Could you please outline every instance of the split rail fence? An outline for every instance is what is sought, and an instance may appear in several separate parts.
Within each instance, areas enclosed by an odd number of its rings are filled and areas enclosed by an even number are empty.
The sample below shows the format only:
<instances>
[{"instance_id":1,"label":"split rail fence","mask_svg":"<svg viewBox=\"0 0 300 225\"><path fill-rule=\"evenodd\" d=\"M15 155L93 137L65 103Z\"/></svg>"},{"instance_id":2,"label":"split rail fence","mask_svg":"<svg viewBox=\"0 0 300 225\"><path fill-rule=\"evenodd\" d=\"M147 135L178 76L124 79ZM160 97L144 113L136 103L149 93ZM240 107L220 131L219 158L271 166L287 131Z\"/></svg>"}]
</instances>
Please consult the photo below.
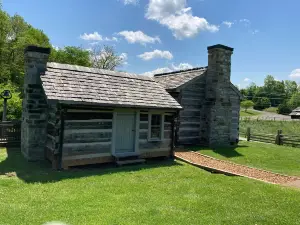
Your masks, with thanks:
<instances>
[{"instance_id":1,"label":"split rail fence","mask_svg":"<svg viewBox=\"0 0 300 225\"><path fill-rule=\"evenodd\" d=\"M245 137L247 140L248 141L257 141L262 142L271 143L279 145L286 145L294 147L300 147L300 135L288 134L284 134L282 130L278 130L277 133L278 134L270 134L262 133L255 131L253 131L249 128L245 129L247 130L240 130L240 135Z\"/></svg>"}]
</instances>

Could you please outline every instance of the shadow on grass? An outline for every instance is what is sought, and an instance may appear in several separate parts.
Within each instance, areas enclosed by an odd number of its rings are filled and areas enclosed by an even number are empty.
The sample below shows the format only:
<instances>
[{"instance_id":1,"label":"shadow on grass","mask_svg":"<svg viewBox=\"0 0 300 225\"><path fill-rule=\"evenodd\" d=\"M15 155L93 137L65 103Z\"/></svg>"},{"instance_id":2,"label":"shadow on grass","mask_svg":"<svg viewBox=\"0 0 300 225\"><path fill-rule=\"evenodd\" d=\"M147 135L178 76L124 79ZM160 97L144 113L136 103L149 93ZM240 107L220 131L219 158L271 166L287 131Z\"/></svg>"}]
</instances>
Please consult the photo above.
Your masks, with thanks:
<instances>
[{"instance_id":1,"label":"shadow on grass","mask_svg":"<svg viewBox=\"0 0 300 225\"><path fill-rule=\"evenodd\" d=\"M217 154L221 155L227 158L240 157L245 156L236 151L236 148L241 147L249 147L246 145L237 145L239 146L229 147L216 147L212 148L206 147L193 147L189 148L189 150L196 151L200 152L205 150L206 151L212 151Z\"/></svg>"},{"instance_id":2,"label":"shadow on grass","mask_svg":"<svg viewBox=\"0 0 300 225\"><path fill-rule=\"evenodd\" d=\"M25 182L30 183L41 182L39 183L55 182L60 181L65 179L69 179L85 177L99 175L110 174L118 172L130 172L161 167L181 166L181 164L171 159L161 158L154 159L148 160L145 164L133 165L121 167L117 167L113 164L99 164L86 166L74 167L66 171L56 171L51 168L51 164L47 161L33 162L28 162L23 156L19 148L11 147L7 147L7 153L8 155L6 159L0 162L0 176L7 176L11 177L16 176L21 179ZM5 149L0 149L0 151L5 151Z\"/></svg>"}]
</instances>

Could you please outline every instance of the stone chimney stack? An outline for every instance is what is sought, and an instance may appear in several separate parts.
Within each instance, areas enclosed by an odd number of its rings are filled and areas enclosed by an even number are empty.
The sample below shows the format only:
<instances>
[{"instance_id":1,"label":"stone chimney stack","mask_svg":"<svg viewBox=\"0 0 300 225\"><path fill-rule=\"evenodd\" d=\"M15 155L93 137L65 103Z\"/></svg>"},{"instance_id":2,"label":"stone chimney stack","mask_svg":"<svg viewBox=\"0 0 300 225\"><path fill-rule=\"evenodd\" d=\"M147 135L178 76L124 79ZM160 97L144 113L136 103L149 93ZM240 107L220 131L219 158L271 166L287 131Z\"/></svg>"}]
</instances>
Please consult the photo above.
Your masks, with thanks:
<instances>
[{"instance_id":1,"label":"stone chimney stack","mask_svg":"<svg viewBox=\"0 0 300 225\"><path fill-rule=\"evenodd\" d=\"M48 59L50 52L50 48L44 48L33 46L28 46L25 50L24 54L25 65L24 88L23 108L22 115L21 149L22 152L26 159L31 160L41 160L45 158L44 150L47 134L46 135L47 121L47 115L48 107L45 96L43 92L40 76L45 73Z\"/></svg>"},{"instance_id":2,"label":"stone chimney stack","mask_svg":"<svg viewBox=\"0 0 300 225\"><path fill-rule=\"evenodd\" d=\"M233 52L233 48L218 44L213 46L208 47L208 66L206 78L205 97L205 106L206 116L205 118L207 127L206 134L206 141L209 146L227 146L234 143L230 139L232 112L230 98L230 90L231 60L231 56Z\"/></svg>"}]
</instances>

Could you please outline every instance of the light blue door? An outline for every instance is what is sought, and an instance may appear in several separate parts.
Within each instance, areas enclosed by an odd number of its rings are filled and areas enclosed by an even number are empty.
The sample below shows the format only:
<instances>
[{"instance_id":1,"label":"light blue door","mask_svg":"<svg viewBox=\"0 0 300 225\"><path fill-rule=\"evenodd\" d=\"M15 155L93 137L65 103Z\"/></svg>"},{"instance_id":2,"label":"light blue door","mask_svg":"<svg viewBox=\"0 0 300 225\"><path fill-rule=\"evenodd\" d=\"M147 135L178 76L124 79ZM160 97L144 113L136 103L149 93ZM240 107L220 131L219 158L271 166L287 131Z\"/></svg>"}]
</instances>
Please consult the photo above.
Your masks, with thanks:
<instances>
[{"instance_id":1,"label":"light blue door","mask_svg":"<svg viewBox=\"0 0 300 225\"><path fill-rule=\"evenodd\" d=\"M135 132L135 114L133 113L118 113L117 116L116 123L116 127L115 152L118 153L129 153L134 152Z\"/></svg>"}]
</instances>

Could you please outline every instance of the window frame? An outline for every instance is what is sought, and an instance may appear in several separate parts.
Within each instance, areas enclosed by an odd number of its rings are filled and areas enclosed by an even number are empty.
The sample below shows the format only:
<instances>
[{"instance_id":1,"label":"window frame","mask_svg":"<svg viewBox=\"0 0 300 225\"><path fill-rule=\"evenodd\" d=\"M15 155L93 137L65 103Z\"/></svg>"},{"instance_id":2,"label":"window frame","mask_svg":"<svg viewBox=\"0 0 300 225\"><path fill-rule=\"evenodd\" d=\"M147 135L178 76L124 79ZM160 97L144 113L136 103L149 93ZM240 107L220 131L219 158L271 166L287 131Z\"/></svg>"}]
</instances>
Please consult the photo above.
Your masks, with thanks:
<instances>
[{"instance_id":1,"label":"window frame","mask_svg":"<svg viewBox=\"0 0 300 225\"><path fill-rule=\"evenodd\" d=\"M165 117L164 113L154 112L149 112L148 115L148 141L155 142L162 141L164 138L164 117ZM160 127L160 137L158 138L152 138L151 135L152 128L151 124L152 120L152 115L159 115L161 116Z\"/></svg>"}]
</instances>

